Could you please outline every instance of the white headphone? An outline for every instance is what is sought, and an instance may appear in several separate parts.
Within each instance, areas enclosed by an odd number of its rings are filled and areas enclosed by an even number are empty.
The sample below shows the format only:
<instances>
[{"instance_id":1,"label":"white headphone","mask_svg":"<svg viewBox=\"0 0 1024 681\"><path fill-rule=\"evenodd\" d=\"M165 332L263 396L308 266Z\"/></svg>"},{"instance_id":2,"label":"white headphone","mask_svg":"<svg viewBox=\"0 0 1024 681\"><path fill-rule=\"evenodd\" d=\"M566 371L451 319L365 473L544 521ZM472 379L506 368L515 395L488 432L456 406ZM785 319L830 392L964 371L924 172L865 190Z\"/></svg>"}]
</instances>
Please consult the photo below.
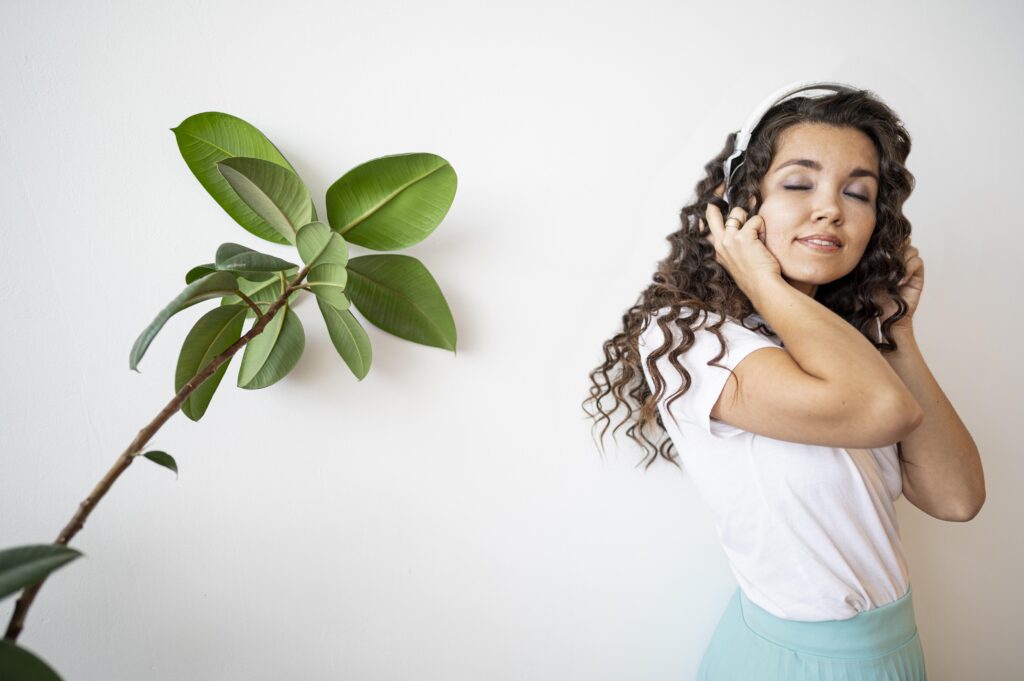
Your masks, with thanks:
<instances>
[{"instance_id":1,"label":"white headphone","mask_svg":"<svg viewBox=\"0 0 1024 681\"><path fill-rule=\"evenodd\" d=\"M823 90L835 93L857 91L861 89L845 83L826 81L805 81L795 81L774 92L757 106L737 133L733 152L723 163L725 174L725 187L722 195L727 204L731 204L729 194L732 187L732 176L743 162L743 156L745 152L753 131L767 111L774 106L795 94L809 90Z\"/></svg>"}]
</instances>

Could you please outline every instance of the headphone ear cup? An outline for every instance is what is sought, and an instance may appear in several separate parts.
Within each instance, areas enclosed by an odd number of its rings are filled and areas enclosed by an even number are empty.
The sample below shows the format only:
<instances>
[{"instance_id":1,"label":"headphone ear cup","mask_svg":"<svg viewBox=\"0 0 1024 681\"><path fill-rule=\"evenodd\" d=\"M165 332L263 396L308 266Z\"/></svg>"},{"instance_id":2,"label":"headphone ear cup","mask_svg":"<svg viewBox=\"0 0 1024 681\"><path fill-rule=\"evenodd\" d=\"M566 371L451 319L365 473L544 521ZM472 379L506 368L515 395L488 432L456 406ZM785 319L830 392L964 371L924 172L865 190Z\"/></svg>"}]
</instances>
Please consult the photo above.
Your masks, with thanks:
<instances>
[{"instance_id":1,"label":"headphone ear cup","mask_svg":"<svg viewBox=\"0 0 1024 681\"><path fill-rule=\"evenodd\" d=\"M733 162L726 184L726 189L724 193L724 197L731 207L737 205L736 188L736 182L737 178L740 174L740 169L744 165L745 153L741 153Z\"/></svg>"}]
</instances>

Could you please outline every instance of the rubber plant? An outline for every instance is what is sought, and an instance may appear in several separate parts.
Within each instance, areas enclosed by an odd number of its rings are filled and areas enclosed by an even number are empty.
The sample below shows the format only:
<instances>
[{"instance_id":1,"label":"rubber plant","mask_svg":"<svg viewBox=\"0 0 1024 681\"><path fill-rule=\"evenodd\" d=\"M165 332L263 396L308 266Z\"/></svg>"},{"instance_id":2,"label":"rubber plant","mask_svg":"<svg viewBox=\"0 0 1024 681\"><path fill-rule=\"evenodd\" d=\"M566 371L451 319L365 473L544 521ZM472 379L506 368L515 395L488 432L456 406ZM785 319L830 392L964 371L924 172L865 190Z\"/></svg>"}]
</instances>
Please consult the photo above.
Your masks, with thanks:
<instances>
[{"instance_id":1,"label":"rubber plant","mask_svg":"<svg viewBox=\"0 0 1024 681\"><path fill-rule=\"evenodd\" d=\"M173 315L198 303L219 299L219 303L199 318L187 334L179 354L174 377L175 396L141 430L80 505L54 542L0 550L0 600L21 591L0 648L0 679L60 679L53 668L17 642L32 602L50 573L83 555L68 545L114 482L139 456L177 472L177 461L166 452L146 449L150 441L167 420L180 410L193 422L202 419L235 354L244 348L237 375L237 387L251 390L269 387L283 378L295 367L304 349L305 332L293 309L298 296L313 294L335 350L360 382L370 370L372 353L368 334L350 309L353 304L370 323L402 339L455 352L457 331L447 302L429 271L417 258L392 252L349 257L349 242L373 251L393 251L413 246L429 236L447 214L456 193L457 177L448 161L429 152L382 156L351 169L330 186L326 194L326 223L319 220L309 191L293 167L262 132L237 116L206 111L186 118L173 132L184 162L209 194L244 230L266 241L295 247L298 264L233 242L219 245L212 261L192 268L185 275L185 286L139 335L130 351L129 368L135 370L156 335Z\"/></svg>"}]
</instances>

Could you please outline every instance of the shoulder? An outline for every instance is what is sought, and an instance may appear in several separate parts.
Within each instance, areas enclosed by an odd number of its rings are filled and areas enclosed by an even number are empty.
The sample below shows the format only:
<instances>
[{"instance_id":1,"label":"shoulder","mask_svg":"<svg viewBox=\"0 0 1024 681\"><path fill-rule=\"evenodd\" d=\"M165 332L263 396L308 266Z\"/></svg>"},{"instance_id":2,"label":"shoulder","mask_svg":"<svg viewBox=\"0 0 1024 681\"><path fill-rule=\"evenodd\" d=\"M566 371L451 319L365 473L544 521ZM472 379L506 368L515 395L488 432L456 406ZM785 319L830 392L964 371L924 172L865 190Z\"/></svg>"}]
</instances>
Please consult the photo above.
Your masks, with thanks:
<instances>
[{"instance_id":1,"label":"shoulder","mask_svg":"<svg viewBox=\"0 0 1024 681\"><path fill-rule=\"evenodd\" d=\"M684 315L687 319L666 324L666 329L673 339L669 344L658 322L670 308L663 308L652 315L650 325L643 333L647 345L640 348L642 369L653 394L657 394L663 417L677 424L681 431L695 426L698 431L716 437L725 437L745 432L738 427L712 419L712 410L732 372L744 358L759 349L780 347L770 337L757 331L757 320L749 317L743 321L702 310ZM658 395L655 385L664 384L664 391ZM662 380L653 381L655 370ZM657 349L662 352L652 356Z\"/></svg>"},{"instance_id":2,"label":"shoulder","mask_svg":"<svg viewBox=\"0 0 1024 681\"><path fill-rule=\"evenodd\" d=\"M721 315L713 311L697 310L685 306L680 308L678 317L666 326L673 339L673 345L678 344L684 335L681 327L688 327L695 337L691 348L710 344L720 347L719 335L726 346L746 344L771 345L781 346L780 340L773 333L763 318L755 313L742 320L726 316L723 322ZM672 309L665 306L653 312L648 325L640 335L639 342L648 351L652 351L665 343L665 332L659 323ZM758 331L760 326L765 332Z\"/></svg>"}]
</instances>

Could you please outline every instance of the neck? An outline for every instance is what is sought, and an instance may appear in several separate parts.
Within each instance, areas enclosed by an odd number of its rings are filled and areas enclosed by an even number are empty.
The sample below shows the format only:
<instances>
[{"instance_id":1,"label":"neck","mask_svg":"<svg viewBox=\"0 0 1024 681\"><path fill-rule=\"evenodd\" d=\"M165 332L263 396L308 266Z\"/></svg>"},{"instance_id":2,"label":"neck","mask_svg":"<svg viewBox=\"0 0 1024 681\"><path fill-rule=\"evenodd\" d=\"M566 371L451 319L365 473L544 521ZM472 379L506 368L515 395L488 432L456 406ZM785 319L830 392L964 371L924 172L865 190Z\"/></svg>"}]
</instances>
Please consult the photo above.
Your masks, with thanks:
<instances>
[{"instance_id":1,"label":"neck","mask_svg":"<svg viewBox=\"0 0 1024 681\"><path fill-rule=\"evenodd\" d=\"M814 299L818 286L819 285L806 282L793 281L786 279L787 282L794 288L808 296Z\"/></svg>"}]
</instances>

